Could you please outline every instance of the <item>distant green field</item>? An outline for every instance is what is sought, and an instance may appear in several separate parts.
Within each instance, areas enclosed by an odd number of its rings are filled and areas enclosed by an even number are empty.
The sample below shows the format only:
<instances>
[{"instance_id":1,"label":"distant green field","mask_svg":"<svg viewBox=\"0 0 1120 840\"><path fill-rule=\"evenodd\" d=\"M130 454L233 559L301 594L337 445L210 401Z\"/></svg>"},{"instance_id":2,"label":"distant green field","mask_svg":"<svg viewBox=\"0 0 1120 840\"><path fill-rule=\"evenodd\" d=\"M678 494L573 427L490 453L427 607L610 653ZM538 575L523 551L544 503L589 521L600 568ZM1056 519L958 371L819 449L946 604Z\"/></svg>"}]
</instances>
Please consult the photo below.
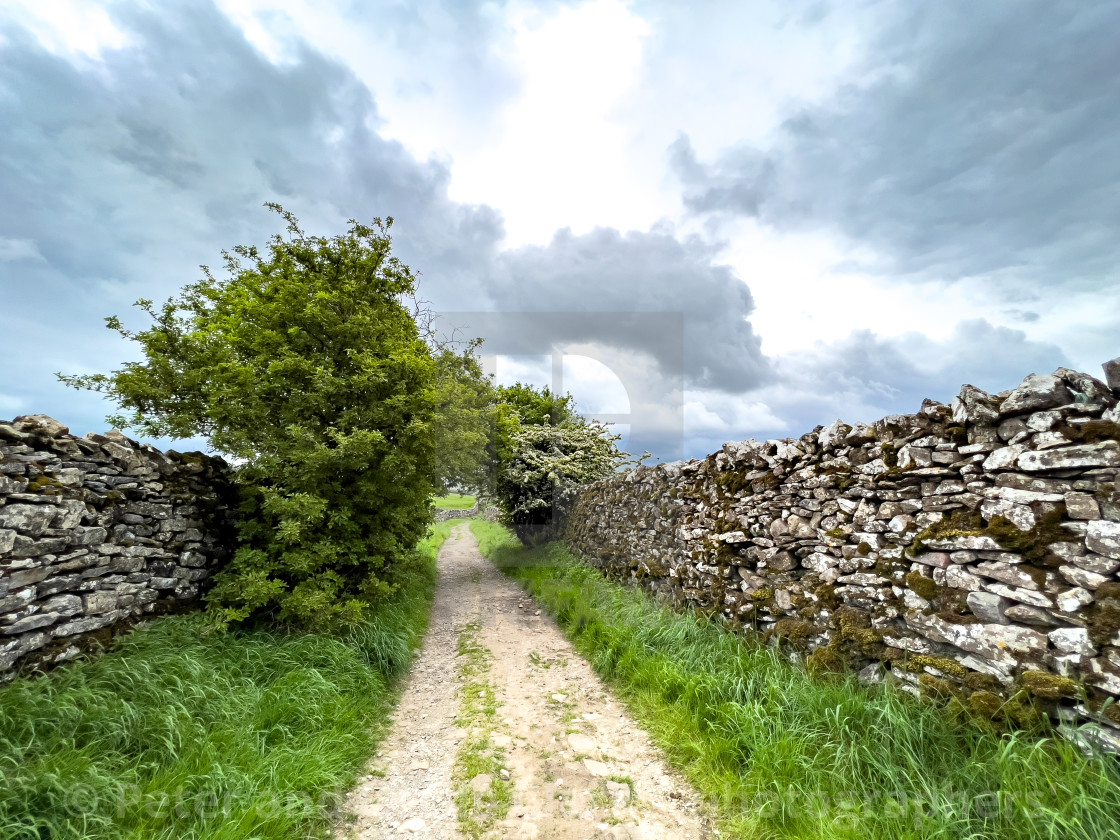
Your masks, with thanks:
<instances>
[{"instance_id":1,"label":"distant green field","mask_svg":"<svg viewBox=\"0 0 1120 840\"><path fill-rule=\"evenodd\" d=\"M435 498L432 502L436 508L450 510L459 510L468 509L474 506L476 499L474 496L452 493L444 496Z\"/></svg>"}]
</instances>

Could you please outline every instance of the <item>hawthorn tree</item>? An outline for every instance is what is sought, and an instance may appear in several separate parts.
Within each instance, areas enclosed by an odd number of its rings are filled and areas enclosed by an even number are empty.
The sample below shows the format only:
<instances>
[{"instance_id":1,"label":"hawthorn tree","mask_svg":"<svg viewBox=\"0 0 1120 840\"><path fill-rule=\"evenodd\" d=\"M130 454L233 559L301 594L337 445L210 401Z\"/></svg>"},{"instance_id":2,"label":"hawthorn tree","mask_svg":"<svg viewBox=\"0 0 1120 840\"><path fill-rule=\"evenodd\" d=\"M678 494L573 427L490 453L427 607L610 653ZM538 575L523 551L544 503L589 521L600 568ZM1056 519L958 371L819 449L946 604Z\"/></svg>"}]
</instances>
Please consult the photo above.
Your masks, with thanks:
<instances>
[{"instance_id":1,"label":"hawthorn tree","mask_svg":"<svg viewBox=\"0 0 1120 840\"><path fill-rule=\"evenodd\" d=\"M440 395L438 383L455 383L465 370L477 391L482 371L470 368L474 350L432 352L407 304L416 291L416 275L391 254L390 218L367 225L351 220L347 233L329 238L306 235L293 215L274 203L268 205L287 222L287 234L272 237L263 253L250 246L224 253L229 276L219 279L204 266L202 278L159 307L144 299L136 304L153 319L149 329L131 333L113 316L107 325L138 344L144 358L109 374L59 377L67 384L100 392L115 400L127 413L109 421L148 436L208 437L213 448L234 457L242 495L239 548L206 597L216 618L227 623L260 614L313 627L358 623L370 604L390 593L430 522L429 499L440 477L435 427L441 415L464 403L464 394ZM465 462L448 468L448 476L470 468Z\"/></svg>"},{"instance_id":2,"label":"hawthorn tree","mask_svg":"<svg viewBox=\"0 0 1120 840\"><path fill-rule=\"evenodd\" d=\"M628 454L617 448L618 435L612 435L604 424L585 420L573 410L570 396L553 395L546 387L539 391L521 383L498 389L495 431L495 494L504 511L503 519L525 545L536 545L560 536L564 513L576 488L610 474L628 462Z\"/></svg>"}]
</instances>

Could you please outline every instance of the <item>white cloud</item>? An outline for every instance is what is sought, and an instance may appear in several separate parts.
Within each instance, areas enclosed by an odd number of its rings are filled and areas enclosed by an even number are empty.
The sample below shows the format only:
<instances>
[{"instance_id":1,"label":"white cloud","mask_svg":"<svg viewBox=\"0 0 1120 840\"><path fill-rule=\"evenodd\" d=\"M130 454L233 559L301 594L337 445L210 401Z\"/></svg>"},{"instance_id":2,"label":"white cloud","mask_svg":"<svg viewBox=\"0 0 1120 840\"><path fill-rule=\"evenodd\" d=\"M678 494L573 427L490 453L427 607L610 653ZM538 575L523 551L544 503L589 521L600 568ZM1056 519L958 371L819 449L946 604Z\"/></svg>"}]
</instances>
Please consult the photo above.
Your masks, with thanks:
<instances>
[{"instance_id":1,"label":"white cloud","mask_svg":"<svg viewBox=\"0 0 1120 840\"><path fill-rule=\"evenodd\" d=\"M569 226L581 234L598 224L627 228L647 227L673 205L660 195L655 182L626 164L635 126L617 119L615 111L638 80L644 42L650 27L620 0L594 0L544 17L530 4L511 5L507 23L515 34L508 60L521 84L521 93L501 110L499 134L492 143L456 155L449 196L462 201L488 203L501 208L506 218L507 245L546 244L556 229Z\"/></svg>"},{"instance_id":2,"label":"white cloud","mask_svg":"<svg viewBox=\"0 0 1120 840\"><path fill-rule=\"evenodd\" d=\"M36 261L42 261L43 257L38 248L37 244L34 240L25 238L9 238L0 236L0 262L11 262L27 260Z\"/></svg>"},{"instance_id":3,"label":"white cloud","mask_svg":"<svg viewBox=\"0 0 1120 840\"><path fill-rule=\"evenodd\" d=\"M56 54L72 57L99 58L104 50L122 48L130 42L128 36L114 24L106 8L81 0L8 0L8 13L35 34L44 47Z\"/></svg>"},{"instance_id":4,"label":"white cloud","mask_svg":"<svg viewBox=\"0 0 1120 840\"><path fill-rule=\"evenodd\" d=\"M749 433L759 430L770 430L783 428L787 425L776 416L765 403L735 395L730 395L720 392L688 391L689 398L684 405L686 427L690 433L699 435L714 432L736 432Z\"/></svg>"}]
</instances>

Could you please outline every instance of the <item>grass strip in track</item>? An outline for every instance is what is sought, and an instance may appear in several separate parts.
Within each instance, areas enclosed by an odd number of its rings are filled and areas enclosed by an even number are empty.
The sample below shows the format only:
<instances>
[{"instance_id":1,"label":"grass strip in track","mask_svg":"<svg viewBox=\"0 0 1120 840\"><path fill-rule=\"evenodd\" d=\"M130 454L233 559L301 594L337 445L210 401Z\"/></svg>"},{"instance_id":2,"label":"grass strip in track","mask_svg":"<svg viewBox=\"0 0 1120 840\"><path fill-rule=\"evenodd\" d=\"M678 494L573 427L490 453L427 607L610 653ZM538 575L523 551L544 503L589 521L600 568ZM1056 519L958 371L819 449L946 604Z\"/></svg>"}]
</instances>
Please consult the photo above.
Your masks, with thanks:
<instances>
[{"instance_id":1,"label":"grass strip in track","mask_svg":"<svg viewBox=\"0 0 1120 840\"><path fill-rule=\"evenodd\" d=\"M456 522L438 523L420 547L420 561L401 588L365 626L344 634L287 633L268 629L209 632L201 615L162 618L119 639L113 651L94 661L75 663L38 679L18 681L0 690L0 838L46 840L138 838L176 840L275 840L329 836L332 814L383 734L387 713L397 698L396 679L407 669L427 625L434 588L436 552Z\"/></svg>"},{"instance_id":2,"label":"grass strip in track","mask_svg":"<svg viewBox=\"0 0 1120 840\"><path fill-rule=\"evenodd\" d=\"M709 620L669 610L638 589L605 580L599 572L575 560L560 543L526 551L502 527L478 520L471 525L484 554L537 598L665 752L720 813L722 836L740 838L931 840L1100 840L1120 837L1120 772L1116 758L1086 759L1067 742L1018 734L997 736L970 722L951 719L944 707L909 696L888 685L868 687L851 678L815 678L776 650L730 632Z\"/></svg>"},{"instance_id":3,"label":"grass strip in track","mask_svg":"<svg viewBox=\"0 0 1120 840\"><path fill-rule=\"evenodd\" d=\"M458 640L459 668L463 681L460 690L460 711L455 723L467 733L457 752L453 772L455 794L460 830L467 837L478 840L498 821L504 819L512 801L511 780L501 778L506 752L492 740L498 725L496 716L498 707L495 688L487 677L490 670L492 655L478 640L480 625L472 624L464 628Z\"/></svg>"}]
</instances>

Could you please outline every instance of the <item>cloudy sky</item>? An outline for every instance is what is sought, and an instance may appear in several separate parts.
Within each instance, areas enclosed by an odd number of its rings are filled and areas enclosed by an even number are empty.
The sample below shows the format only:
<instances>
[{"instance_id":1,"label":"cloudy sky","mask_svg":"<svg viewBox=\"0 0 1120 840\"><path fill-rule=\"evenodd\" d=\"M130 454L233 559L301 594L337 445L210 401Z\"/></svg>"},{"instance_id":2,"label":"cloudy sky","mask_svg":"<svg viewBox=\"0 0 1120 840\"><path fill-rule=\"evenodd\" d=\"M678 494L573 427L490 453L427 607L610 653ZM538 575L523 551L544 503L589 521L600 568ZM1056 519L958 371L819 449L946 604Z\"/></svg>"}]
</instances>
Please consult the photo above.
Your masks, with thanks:
<instances>
[{"instance_id":1,"label":"cloudy sky","mask_svg":"<svg viewBox=\"0 0 1120 840\"><path fill-rule=\"evenodd\" d=\"M103 429L108 405L55 383L53 373L108 371L134 352L102 323L110 313L142 326L132 300L168 297L233 244L260 244L280 227L262 202L280 201L313 233L341 233L347 219L393 215L397 253L422 274L422 291L450 324L484 334L501 378L552 381L552 351L567 353L557 370L584 410L630 416L636 450L649 447L661 458L706 454L726 439L796 435L840 417L850 422L915 410L926 395L948 402L965 381L998 392L1029 374L1068 365L1099 375L1101 362L1120 355L1120 57L1120 2L802 0L576 0L400 2L225 0L96 3L89 0L0 0L0 417L45 411L83 432Z\"/></svg>"}]
</instances>

